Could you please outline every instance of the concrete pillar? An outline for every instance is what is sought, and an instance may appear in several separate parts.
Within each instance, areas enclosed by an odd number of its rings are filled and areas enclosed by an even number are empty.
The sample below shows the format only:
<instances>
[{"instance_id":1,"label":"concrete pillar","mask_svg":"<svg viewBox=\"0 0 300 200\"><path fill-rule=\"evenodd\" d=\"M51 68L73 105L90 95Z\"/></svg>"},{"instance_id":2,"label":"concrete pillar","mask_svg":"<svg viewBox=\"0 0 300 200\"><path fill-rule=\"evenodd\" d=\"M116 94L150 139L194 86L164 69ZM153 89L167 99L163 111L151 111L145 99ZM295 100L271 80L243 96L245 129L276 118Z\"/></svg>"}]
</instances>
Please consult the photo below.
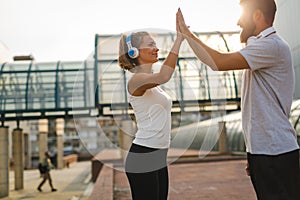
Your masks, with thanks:
<instances>
[{"instance_id":1,"label":"concrete pillar","mask_svg":"<svg viewBox=\"0 0 300 200\"><path fill-rule=\"evenodd\" d=\"M39 138L39 162L42 163L45 157L45 152L48 151L48 120L46 119L40 119L38 124Z\"/></svg>"},{"instance_id":2,"label":"concrete pillar","mask_svg":"<svg viewBox=\"0 0 300 200\"><path fill-rule=\"evenodd\" d=\"M23 141L23 133L22 129L18 128L14 129L12 134L13 136L13 151L14 169L14 176L15 174L14 180L15 186L15 190L20 190L24 188L24 162Z\"/></svg>"},{"instance_id":3,"label":"concrete pillar","mask_svg":"<svg viewBox=\"0 0 300 200\"><path fill-rule=\"evenodd\" d=\"M128 120L122 120L121 123L121 128L119 131L119 143L121 150L121 157L124 161L126 157L130 147L134 138L135 128L133 121L130 119Z\"/></svg>"},{"instance_id":4,"label":"concrete pillar","mask_svg":"<svg viewBox=\"0 0 300 200\"><path fill-rule=\"evenodd\" d=\"M24 155L24 169L31 169L32 167L32 149L31 134L30 136L31 130L31 125L30 121L21 121L20 126L23 130L24 151L23 149Z\"/></svg>"},{"instance_id":5,"label":"concrete pillar","mask_svg":"<svg viewBox=\"0 0 300 200\"><path fill-rule=\"evenodd\" d=\"M59 118L61 119L56 119L56 127L57 143L57 167L58 169L62 169L64 167L63 164L63 143L64 127L65 123L64 119L63 119Z\"/></svg>"},{"instance_id":6,"label":"concrete pillar","mask_svg":"<svg viewBox=\"0 0 300 200\"><path fill-rule=\"evenodd\" d=\"M228 148L227 136L226 129L226 122L224 121L220 121L218 125L219 125L219 144L218 142L219 148L219 152L222 154L227 154L229 153Z\"/></svg>"},{"instance_id":7,"label":"concrete pillar","mask_svg":"<svg viewBox=\"0 0 300 200\"><path fill-rule=\"evenodd\" d=\"M9 148L8 144L9 142L8 127L2 126L0 128L0 178L0 198L7 197L9 194Z\"/></svg>"},{"instance_id":8,"label":"concrete pillar","mask_svg":"<svg viewBox=\"0 0 300 200\"><path fill-rule=\"evenodd\" d=\"M29 169L32 168L32 158L31 154L32 150L32 147L30 139L30 135L27 133L25 133L23 134L24 138L24 154L25 152L24 165L25 169Z\"/></svg>"},{"instance_id":9,"label":"concrete pillar","mask_svg":"<svg viewBox=\"0 0 300 200\"><path fill-rule=\"evenodd\" d=\"M57 167L58 169L62 169L64 167L63 162L63 135L57 135Z\"/></svg>"}]
</instances>

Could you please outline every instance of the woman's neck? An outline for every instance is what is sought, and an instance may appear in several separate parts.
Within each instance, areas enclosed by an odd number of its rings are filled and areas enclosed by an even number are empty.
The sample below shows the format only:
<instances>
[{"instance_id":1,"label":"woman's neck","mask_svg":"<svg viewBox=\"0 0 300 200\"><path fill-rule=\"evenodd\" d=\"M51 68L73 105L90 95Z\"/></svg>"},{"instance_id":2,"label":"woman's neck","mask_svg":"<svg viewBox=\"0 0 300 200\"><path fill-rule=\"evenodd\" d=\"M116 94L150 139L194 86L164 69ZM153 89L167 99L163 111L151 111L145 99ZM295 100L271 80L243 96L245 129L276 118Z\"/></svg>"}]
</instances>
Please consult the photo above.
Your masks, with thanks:
<instances>
[{"instance_id":1,"label":"woman's neck","mask_svg":"<svg viewBox=\"0 0 300 200\"><path fill-rule=\"evenodd\" d=\"M152 73L152 64L144 64L146 65L141 65L136 67L136 73Z\"/></svg>"}]
</instances>

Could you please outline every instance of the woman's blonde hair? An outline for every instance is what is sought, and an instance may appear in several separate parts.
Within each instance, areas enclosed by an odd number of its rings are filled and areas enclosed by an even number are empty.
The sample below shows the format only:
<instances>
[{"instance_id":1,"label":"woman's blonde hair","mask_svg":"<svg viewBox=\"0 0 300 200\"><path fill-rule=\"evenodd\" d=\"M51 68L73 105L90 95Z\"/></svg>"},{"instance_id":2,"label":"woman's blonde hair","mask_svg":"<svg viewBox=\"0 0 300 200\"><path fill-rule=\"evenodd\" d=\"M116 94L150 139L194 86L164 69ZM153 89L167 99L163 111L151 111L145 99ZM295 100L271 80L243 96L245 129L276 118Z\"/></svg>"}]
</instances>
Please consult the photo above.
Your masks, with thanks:
<instances>
[{"instance_id":1,"label":"woman's blonde hair","mask_svg":"<svg viewBox=\"0 0 300 200\"><path fill-rule=\"evenodd\" d=\"M127 35L123 34L121 37L119 45L119 55L118 62L120 67L124 70L129 70L129 71L135 68L135 66L138 66L139 64L137 58L130 58L128 54L128 47L126 43L126 41ZM131 34L131 42L132 46L137 48L138 50L143 41L143 37L151 35L147 32L136 32Z\"/></svg>"}]
</instances>

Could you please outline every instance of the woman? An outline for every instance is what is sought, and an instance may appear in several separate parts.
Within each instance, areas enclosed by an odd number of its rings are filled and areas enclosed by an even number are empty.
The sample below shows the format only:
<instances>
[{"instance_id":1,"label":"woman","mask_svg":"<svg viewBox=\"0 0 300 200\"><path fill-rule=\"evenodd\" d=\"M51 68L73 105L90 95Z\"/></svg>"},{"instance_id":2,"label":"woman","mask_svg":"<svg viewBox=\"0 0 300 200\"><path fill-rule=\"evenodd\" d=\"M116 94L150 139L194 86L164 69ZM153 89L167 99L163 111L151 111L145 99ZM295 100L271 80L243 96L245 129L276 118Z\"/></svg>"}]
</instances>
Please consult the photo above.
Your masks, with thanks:
<instances>
[{"instance_id":1,"label":"woman","mask_svg":"<svg viewBox=\"0 0 300 200\"><path fill-rule=\"evenodd\" d=\"M55 167L53 165L51 162L50 158L50 154L47 150L47 152L45 152L45 157L43 163L41 164L41 168L43 168L43 171L41 171L43 179L41 183L39 185L37 189L40 192L42 192L42 187L47 180L48 180L49 184L51 188L51 191L54 192L58 190L54 188L52 183L52 179L50 174L50 170Z\"/></svg>"},{"instance_id":2,"label":"woman","mask_svg":"<svg viewBox=\"0 0 300 200\"><path fill-rule=\"evenodd\" d=\"M129 181L133 200L166 200L168 195L168 172L166 159L168 150L170 143L171 119L171 111L172 103L171 98L158 86L170 80L174 71L177 62L179 50L183 39L182 35L177 32L177 36L171 50L158 73L152 73L152 65L158 61L158 49L155 42L148 32L138 32L127 35L123 35L120 41L119 58L119 65L123 70L127 70L134 73L128 82L127 88L129 96L129 101L133 108L135 115L138 129L127 157L125 167L127 177Z\"/></svg>"}]
</instances>

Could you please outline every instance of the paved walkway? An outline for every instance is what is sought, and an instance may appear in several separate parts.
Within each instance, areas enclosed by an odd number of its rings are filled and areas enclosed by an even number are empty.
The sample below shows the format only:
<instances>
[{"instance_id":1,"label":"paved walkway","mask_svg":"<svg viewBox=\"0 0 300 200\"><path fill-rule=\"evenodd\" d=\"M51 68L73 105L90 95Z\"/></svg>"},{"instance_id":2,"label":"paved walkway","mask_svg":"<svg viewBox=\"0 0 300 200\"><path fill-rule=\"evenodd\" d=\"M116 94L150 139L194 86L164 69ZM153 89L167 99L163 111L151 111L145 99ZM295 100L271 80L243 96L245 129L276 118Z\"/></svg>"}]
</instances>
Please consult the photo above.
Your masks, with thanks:
<instances>
[{"instance_id":1,"label":"paved walkway","mask_svg":"<svg viewBox=\"0 0 300 200\"><path fill-rule=\"evenodd\" d=\"M244 159L230 160L235 158L214 155L205 161L190 155L180 162L172 163L169 167L169 177L170 181L169 200L255 200L255 194L249 178L245 174L244 167L246 162ZM43 192L38 192L36 188L41 179L38 170L26 170L24 174L24 189L19 191L14 191L14 175L12 171L10 174L10 192L9 197L0 199L1 200L21 200L25 199L32 200L88 200L91 193L94 188L94 184L90 182L91 161L72 163L69 168L65 168L60 170L51 170L54 186L59 190L56 192L51 192L47 182L43 187ZM130 200L131 198L129 186L122 165L118 165L118 170L114 170L114 200Z\"/></svg>"},{"instance_id":2,"label":"paved walkway","mask_svg":"<svg viewBox=\"0 0 300 200\"><path fill-rule=\"evenodd\" d=\"M174 164L169 166L169 178L170 182L169 193L169 200L256 200L255 193L252 187L249 177L245 175L244 168L245 164L245 160L237 160L235 161L202 162L194 163ZM115 174L115 199L122 200L129 200L131 199L129 186L125 174L121 171L117 171Z\"/></svg>"},{"instance_id":3,"label":"paved walkway","mask_svg":"<svg viewBox=\"0 0 300 200\"><path fill-rule=\"evenodd\" d=\"M71 164L69 168L65 168L60 170L55 169L50 171L53 181L54 188L58 188L56 192L52 192L47 181L42 188L43 192L40 192L36 189L41 180L38 170L25 170L24 175L24 190L14 191L14 174L11 170L10 175L10 186L9 197L5 198L1 198L1 200L28 200L79 200L88 199L89 194L90 180L91 163L92 162L88 161Z\"/></svg>"}]
</instances>

